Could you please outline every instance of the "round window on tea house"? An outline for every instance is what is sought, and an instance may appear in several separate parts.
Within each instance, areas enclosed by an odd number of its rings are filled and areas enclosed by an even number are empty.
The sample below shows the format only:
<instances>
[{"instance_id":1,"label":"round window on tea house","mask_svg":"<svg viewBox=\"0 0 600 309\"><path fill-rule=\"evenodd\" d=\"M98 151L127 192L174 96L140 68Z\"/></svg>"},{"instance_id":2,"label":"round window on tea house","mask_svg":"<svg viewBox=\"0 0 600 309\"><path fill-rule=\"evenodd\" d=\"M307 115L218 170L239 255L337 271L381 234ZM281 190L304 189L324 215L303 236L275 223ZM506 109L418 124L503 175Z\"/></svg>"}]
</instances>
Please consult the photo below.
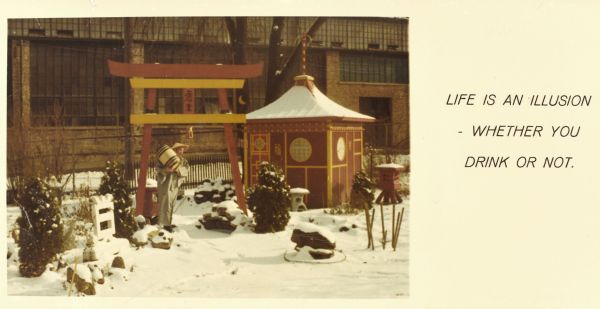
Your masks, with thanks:
<instances>
[{"instance_id":1,"label":"round window on tea house","mask_svg":"<svg viewBox=\"0 0 600 309\"><path fill-rule=\"evenodd\" d=\"M339 161L343 161L345 157L346 149L345 145L345 141L343 137L340 137L337 142L337 156Z\"/></svg>"},{"instance_id":2,"label":"round window on tea house","mask_svg":"<svg viewBox=\"0 0 600 309\"><path fill-rule=\"evenodd\" d=\"M312 153L312 148L310 142L305 138L300 137L294 139L290 144L290 155L294 161L299 162L303 162L307 161L310 157Z\"/></svg>"}]
</instances>

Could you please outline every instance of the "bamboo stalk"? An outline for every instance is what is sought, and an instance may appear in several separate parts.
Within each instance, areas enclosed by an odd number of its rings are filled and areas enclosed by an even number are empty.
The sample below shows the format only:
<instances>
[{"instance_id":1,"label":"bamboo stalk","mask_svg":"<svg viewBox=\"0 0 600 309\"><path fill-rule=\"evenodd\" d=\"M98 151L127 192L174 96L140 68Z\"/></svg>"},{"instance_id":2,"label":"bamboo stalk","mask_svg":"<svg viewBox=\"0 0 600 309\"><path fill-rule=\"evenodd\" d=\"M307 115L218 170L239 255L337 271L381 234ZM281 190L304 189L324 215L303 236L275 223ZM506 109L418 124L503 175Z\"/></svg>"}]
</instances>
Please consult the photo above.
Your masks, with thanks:
<instances>
[{"instance_id":1,"label":"bamboo stalk","mask_svg":"<svg viewBox=\"0 0 600 309\"><path fill-rule=\"evenodd\" d=\"M394 242L394 234L396 223L396 216L395 203L393 204L392 219L392 227L391 232L392 230L392 245Z\"/></svg>"},{"instance_id":2,"label":"bamboo stalk","mask_svg":"<svg viewBox=\"0 0 600 309\"><path fill-rule=\"evenodd\" d=\"M73 273L70 284L68 290L68 296L71 296L71 291L72 293L73 286L75 283L75 278L77 271L77 257L74 262L75 262L74 266Z\"/></svg>"},{"instance_id":3,"label":"bamboo stalk","mask_svg":"<svg viewBox=\"0 0 600 309\"><path fill-rule=\"evenodd\" d=\"M382 231L382 246L385 251L386 244L386 240L387 232L385 229L384 220L383 206L384 205L380 204L381 217Z\"/></svg>"},{"instance_id":4,"label":"bamboo stalk","mask_svg":"<svg viewBox=\"0 0 600 309\"><path fill-rule=\"evenodd\" d=\"M392 243L393 249L395 252L397 245L398 237L397 232L398 234L398 227L397 224L394 228L392 236ZM396 217L399 219L400 219L400 213L398 213Z\"/></svg>"},{"instance_id":5,"label":"bamboo stalk","mask_svg":"<svg viewBox=\"0 0 600 309\"><path fill-rule=\"evenodd\" d=\"M375 211L375 207L373 207L371 216L370 227L370 232L369 234L371 245L372 250L374 250L374 241L372 231L374 223Z\"/></svg>"},{"instance_id":6,"label":"bamboo stalk","mask_svg":"<svg viewBox=\"0 0 600 309\"><path fill-rule=\"evenodd\" d=\"M399 237L400 228L401 228L402 221L404 210L404 208L402 208L402 210L398 215L397 225L393 233L394 233L393 247L395 251Z\"/></svg>"},{"instance_id":7,"label":"bamboo stalk","mask_svg":"<svg viewBox=\"0 0 600 309\"><path fill-rule=\"evenodd\" d=\"M371 239L370 232L371 234L370 221L370 217L368 209L366 205L364 206L366 225L367 230L367 234L368 242L367 249L371 247Z\"/></svg>"}]
</instances>

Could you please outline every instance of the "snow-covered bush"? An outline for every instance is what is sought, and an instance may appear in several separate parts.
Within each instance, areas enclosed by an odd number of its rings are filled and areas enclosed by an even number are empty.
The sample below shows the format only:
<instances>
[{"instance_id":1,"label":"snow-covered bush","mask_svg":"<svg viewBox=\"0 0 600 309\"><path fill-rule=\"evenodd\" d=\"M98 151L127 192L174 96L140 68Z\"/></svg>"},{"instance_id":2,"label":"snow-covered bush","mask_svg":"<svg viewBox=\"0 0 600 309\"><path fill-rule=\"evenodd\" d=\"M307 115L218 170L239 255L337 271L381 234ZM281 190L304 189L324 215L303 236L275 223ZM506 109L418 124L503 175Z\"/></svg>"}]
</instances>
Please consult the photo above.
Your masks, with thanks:
<instances>
[{"instance_id":1,"label":"snow-covered bush","mask_svg":"<svg viewBox=\"0 0 600 309\"><path fill-rule=\"evenodd\" d=\"M291 207L290 192L290 188L286 181L282 171L271 164L264 162L260 165L258 176L258 184L249 189L247 194L248 198L248 207L254 214L254 218L256 225L255 232L260 233L276 232L284 230L290 218L289 211Z\"/></svg>"},{"instance_id":2,"label":"snow-covered bush","mask_svg":"<svg viewBox=\"0 0 600 309\"><path fill-rule=\"evenodd\" d=\"M371 210L374 197L374 193L375 185L372 180L368 177L366 173L360 171L354 174L351 195L351 205L355 208L362 209L366 207Z\"/></svg>"},{"instance_id":3,"label":"snow-covered bush","mask_svg":"<svg viewBox=\"0 0 600 309\"><path fill-rule=\"evenodd\" d=\"M25 277L38 277L45 271L46 267L62 249L63 224L60 215L60 202L56 190L52 188L38 178L31 178L26 181L23 193L19 197L19 203L21 207L21 215L17 221L20 229L19 238L19 259L20 263L19 268L20 273Z\"/></svg>"},{"instance_id":4,"label":"snow-covered bush","mask_svg":"<svg viewBox=\"0 0 600 309\"><path fill-rule=\"evenodd\" d=\"M105 172L102 178L100 187L98 192L103 195L108 194L112 194L113 198L115 217L115 228L117 237L131 239L132 235L137 229L137 224L134 217L135 210L132 206L132 200L129 195L127 183L125 179L123 166L121 163L114 161L107 161Z\"/></svg>"}]
</instances>

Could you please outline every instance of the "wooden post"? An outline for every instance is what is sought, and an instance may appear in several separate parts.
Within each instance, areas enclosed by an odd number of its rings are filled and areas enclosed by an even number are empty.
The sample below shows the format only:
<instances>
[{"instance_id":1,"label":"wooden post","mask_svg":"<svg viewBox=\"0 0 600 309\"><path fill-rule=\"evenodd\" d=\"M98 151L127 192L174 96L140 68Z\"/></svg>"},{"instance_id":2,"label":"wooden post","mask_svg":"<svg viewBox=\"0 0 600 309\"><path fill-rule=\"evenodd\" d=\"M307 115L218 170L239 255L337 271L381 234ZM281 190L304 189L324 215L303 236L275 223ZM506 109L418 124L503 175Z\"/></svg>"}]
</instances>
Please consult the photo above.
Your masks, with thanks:
<instances>
[{"instance_id":1,"label":"wooden post","mask_svg":"<svg viewBox=\"0 0 600 309\"><path fill-rule=\"evenodd\" d=\"M244 188L241 179L241 177L236 150L236 137L233 132L233 124L229 123L224 123L224 132L227 143L228 153L232 174L238 206L243 210L246 215L248 214L245 202ZM230 111L225 89L218 89L219 105L222 112L226 113Z\"/></svg>"},{"instance_id":2,"label":"wooden post","mask_svg":"<svg viewBox=\"0 0 600 309\"><path fill-rule=\"evenodd\" d=\"M145 195L146 183L149 159L149 156L152 138L152 124L144 124L143 131L142 149L141 153L140 164L140 170L138 178L138 186L136 196L136 214L143 214ZM148 89L148 94L146 102L146 109L149 111L154 111L155 107L156 97L156 89Z\"/></svg>"}]
</instances>

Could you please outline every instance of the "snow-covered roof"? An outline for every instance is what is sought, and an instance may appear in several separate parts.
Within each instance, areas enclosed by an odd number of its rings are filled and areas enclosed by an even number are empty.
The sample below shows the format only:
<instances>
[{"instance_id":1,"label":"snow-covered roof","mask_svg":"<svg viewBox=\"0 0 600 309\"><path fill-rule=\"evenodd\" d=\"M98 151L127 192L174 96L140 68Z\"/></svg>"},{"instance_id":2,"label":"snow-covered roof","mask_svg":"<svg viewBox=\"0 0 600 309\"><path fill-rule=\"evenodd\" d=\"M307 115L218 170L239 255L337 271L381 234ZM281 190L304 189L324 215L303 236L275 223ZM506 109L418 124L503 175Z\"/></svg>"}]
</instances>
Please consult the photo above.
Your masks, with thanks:
<instances>
[{"instance_id":1,"label":"snow-covered roof","mask_svg":"<svg viewBox=\"0 0 600 309\"><path fill-rule=\"evenodd\" d=\"M344 120L350 120L366 122L371 122L375 120L374 118L354 111L342 106L325 96L312 82L312 77L304 75L295 77L296 85L292 87L278 99L266 106L246 115L247 121L258 120L287 119L306 118L340 118Z\"/></svg>"}]
</instances>

